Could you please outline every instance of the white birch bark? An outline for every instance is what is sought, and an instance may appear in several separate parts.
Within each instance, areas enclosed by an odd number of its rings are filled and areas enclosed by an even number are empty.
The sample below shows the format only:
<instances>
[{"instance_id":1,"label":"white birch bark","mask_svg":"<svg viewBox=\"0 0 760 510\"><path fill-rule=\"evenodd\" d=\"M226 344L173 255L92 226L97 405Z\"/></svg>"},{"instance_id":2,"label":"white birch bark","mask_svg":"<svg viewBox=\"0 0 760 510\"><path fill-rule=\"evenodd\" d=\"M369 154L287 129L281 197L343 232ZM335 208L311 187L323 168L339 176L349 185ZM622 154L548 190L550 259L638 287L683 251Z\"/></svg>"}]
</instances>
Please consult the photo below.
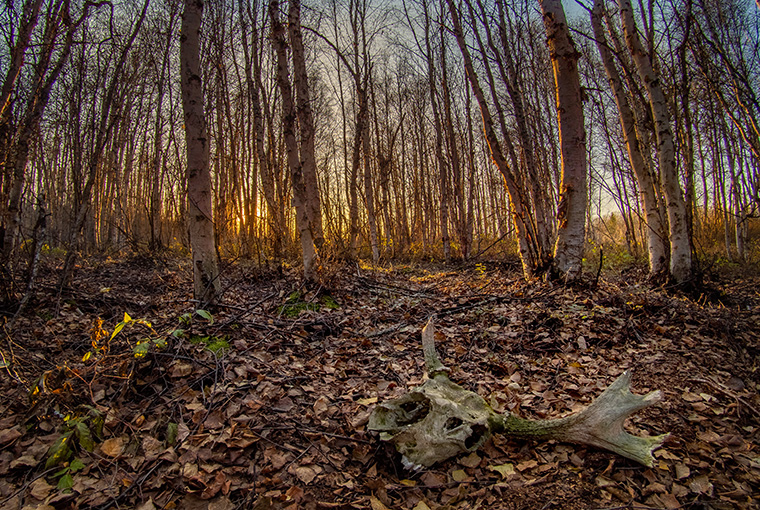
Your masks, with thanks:
<instances>
[{"instance_id":1,"label":"white birch bark","mask_svg":"<svg viewBox=\"0 0 760 510\"><path fill-rule=\"evenodd\" d=\"M603 0L595 0L591 20L597 45L618 109L622 129L628 153L630 163L637 178L641 200L647 224L647 241L650 275L654 276L667 272L667 262L668 258L664 227L659 212L655 185L647 168L640 147L640 142L633 112L629 104L627 95L617 68L614 62L613 54L607 43L602 23L604 6Z\"/></svg>"},{"instance_id":2,"label":"white birch bark","mask_svg":"<svg viewBox=\"0 0 760 510\"><path fill-rule=\"evenodd\" d=\"M582 94L578 69L578 60L580 56L569 33L564 11L560 0L539 0L542 11L550 51L555 83L562 163L562 178L557 216L558 222L558 235L555 246L554 267L562 279L569 281L578 279L581 275L585 233L587 188L586 134L585 130Z\"/></svg>"},{"instance_id":3,"label":"white birch bark","mask_svg":"<svg viewBox=\"0 0 760 510\"><path fill-rule=\"evenodd\" d=\"M670 252L670 275L676 283L685 283L693 277L693 266L691 252L691 242L688 229L686 208L675 159L675 149L669 111L666 98L660 84L659 77L641 43L636 26L630 0L618 0L620 12L626 43L633 57L637 71L647 91L655 123L658 157L664 192L666 197L669 228Z\"/></svg>"}]
</instances>

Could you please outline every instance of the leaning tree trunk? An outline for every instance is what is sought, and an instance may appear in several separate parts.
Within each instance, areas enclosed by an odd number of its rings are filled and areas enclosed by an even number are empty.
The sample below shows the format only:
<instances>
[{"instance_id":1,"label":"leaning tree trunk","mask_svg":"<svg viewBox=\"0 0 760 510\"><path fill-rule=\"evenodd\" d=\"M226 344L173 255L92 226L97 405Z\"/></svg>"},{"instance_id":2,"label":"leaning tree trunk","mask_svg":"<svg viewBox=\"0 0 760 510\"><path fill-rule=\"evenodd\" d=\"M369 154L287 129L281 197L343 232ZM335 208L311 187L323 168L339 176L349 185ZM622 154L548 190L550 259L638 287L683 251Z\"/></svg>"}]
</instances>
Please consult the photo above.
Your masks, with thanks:
<instances>
[{"instance_id":1,"label":"leaning tree trunk","mask_svg":"<svg viewBox=\"0 0 760 510\"><path fill-rule=\"evenodd\" d=\"M204 4L203 0L185 0L185 10L183 18L180 43L182 90L187 151L187 204L188 226L193 260L194 294L200 305L212 304L217 301L220 288L214 229L209 162L209 143L205 117L200 69L200 45L199 34Z\"/></svg>"},{"instance_id":2,"label":"leaning tree trunk","mask_svg":"<svg viewBox=\"0 0 760 510\"><path fill-rule=\"evenodd\" d=\"M640 142L636 127L634 114L630 107L622 81L614 62L613 52L607 43L602 23L604 5L603 0L595 0L591 18L595 38L618 109L621 124L630 162L637 179L647 225L647 234L650 275L655 276L667 273L667 264L668 258L664 227L659 213L656 187L642 155Z\"/></svg>"},{"instance_id":3,"label":"leaning tree trunk","mask_svg":"<svg viewBox=\"0 0 760 510\"><path fill-rule=\"evenodd\" d=\"M631 371L626 371L617 379L590 405L582 411L559 419L534 421L520 418L510 414L500 415L491 408L482 397L450 381L447 375L449 369L441 363L434 346L434 327L432 317L422 332L423 351L429 378L424 384L401 397L378 405L370 415L368 429L379 433L382 440L390 441L402 455L405 467L415 469L427 467L456 455L474 451L483 445L493 434L498 433L523 438L544 438L591 445L606 449L650 467L655 463L652 454L667 439L668 434L650 437L636 437L624 431L623 425L629 415L658 401L661 397L659 390L643 396L630 393Z\"/></svg>"},{"instance_id":4,"label":"leaning tree trunk","mask_svg":"<svg viewBox=\"0 0 760 510\"><path fill-rule=\"evenodd\" d=\"M446 0L448 5L455 36L462 55L466 74L473 93L478 103L481 113L484 134L489 147L491 158L497 168L503 176L511 204L511 212L516 232L523 273L526 278L531 278L541 271L543 266L543 257L536 248L536 238L532 236L530 227L531 213L525 202L518 182L507 161L495 130L494 121L489 109L484 92L477 78L469 49L466 42L460 20L458 9L453 0Z\"/></svg>"},{"instance_id":5,"label":"leaning tree trunk","mask_svg":"<svg viewBox=\"0 0 760 510\"><path fill-rule=\"evenodd\" d=\"M686 207L675 160L675 148L667 101L660 84L659 76L655 71L650 60L651 56L646 53L639 38L630 0L619 0L620 13L627 45L633 58L639 75L647 90L655 124L657 139L659 164L667 203L667 210L669 225L670 250L670 273L675 282L680 284L688 282L693 276L693 267Z\"/></svg>"}]
</instances>

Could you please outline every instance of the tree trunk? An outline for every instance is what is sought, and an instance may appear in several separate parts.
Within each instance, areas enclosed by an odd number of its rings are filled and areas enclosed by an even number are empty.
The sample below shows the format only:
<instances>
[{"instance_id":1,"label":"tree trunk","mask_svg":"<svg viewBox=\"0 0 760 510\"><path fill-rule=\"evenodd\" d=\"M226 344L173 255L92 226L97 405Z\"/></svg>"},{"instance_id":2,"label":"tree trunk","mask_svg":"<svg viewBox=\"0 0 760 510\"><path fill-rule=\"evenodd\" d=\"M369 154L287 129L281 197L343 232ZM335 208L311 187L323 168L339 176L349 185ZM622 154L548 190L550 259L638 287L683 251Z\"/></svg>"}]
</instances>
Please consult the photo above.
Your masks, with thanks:
<instances>
[{"instance_id":1,"label":"tree trunk","mask_svg":"<svg viewBox=\"0 0 760 510\"><path fill-rule=\"evenodd\" d=\"M453 0L446 0L448 5L457 42L463 57L465 69L471 88L480 108L484 133L489 147L492 160L502 175L510 198L512 216L515 223L519 251L524 275L527 279L533 277L537 270L540 271L539 261L529 239L529 227L530 215L523 202L521 191L505 157L494 128L494 122L486 101L485 95L477 79L469 49L465 40L457 8Z\"/></svg>"},{"instance_id":2,"label":"tree trunk","mask_svg":"<svg viewBox=\"0 0 760 510\"><path fill-rule=\"evenodd\" d=\"M576 49L568 29L563 8L560 0L538 0L541 6L553 67L556 90L556 102L559 121L560 142L562 159L562 178L559 204L557 214L559 222L554 258L554 267L564 281L576 280L581 276L585 234L587 191L586 135L584 123L583 100L577 64L580 56Z\"/></svg>"},{"instance_id":3,"label":"tree trunk","mask_svg":"<svg viewBox=\"0 0 760 510\"><path fill-rule=\"evenodd\" d=\"M282 98L282 117L283 133L287 154L287 160L291 175L291 182L293 193L293 201L296 211L296 225L300 238L304 268L304 279L313 281L315 274L316 250L314 245L307 207L306 185L299 155L298 142L296 138L296 107L294 102L292 86L289 74L287 54L288 46L286 38L286 30L280 19L279 8L279 0L271 0L269 4L269 15L272 25L271 37L277 58L277 82Z\"/></svg>"},{"instance_id":4,"label":"tree trunk","mask_svg":"<svg viewBox=\"0 0 760 510\"><path fill-rule=\"evenodd\" d=\"M622 81L615 65L612 52L607 43L602 23L604 5L603 0L595 0L591 20L596 41L617 106L622 129L628 153L630 163L637 178L639 190L647 225L647 242L650 272L651 276L659 275L667 272L668 255L664 229L659 212L656 189L641 152L641 143L637 132L634 114L630 107Z\"/></svg>"},{"instance_id":5,"label":"tree trunk","mask_svg":"<svg viewBox=\"0 0 760 510\"><path fill-rule=\"evenodd\" d=\"M627 45L632 55L639 75L647 90L655 124L659 163L667 205L670 247L670 274L676 283L681 284L688 282L693 278L693 267L690 241L687 219L686 208L675 159L675 149L668 105L659 80L650 60L653 56L645 52L638 35L630 0L618 0Z\"/></svg>"},{"instance_id":6,"label":"tree trunk","mask_svg":"<svg viewBox=\"0 0 760 510\"><path fill-rule=\"evenodd\" d=\"M185 0L185 9L183 17L180 44L182 93L187 151L187 207L188 225L193 261L194 295L200 306L216 303L219 297L220 287L213 215L211 184L209 161L210 156L200 69L200 29L204 4L204 0Z\"/></svg>"},{"instance_id":7,"label":"tree trunk","mask_svg":"<svg viewBox=\"0 0 760 510\"><path fill-rule=\"evenodd\" d=\"M296 108L298 119L300 137L299 148L304 190L304 203L307 213L311 237L316 248L320 248L324 242L320 197L318 185L315 152L315 131L309 89L300 19L301 0L290 0L289 9L289 21L288 28L292 51L294 82L297 103Z\"/></svg>"}]
</instances>

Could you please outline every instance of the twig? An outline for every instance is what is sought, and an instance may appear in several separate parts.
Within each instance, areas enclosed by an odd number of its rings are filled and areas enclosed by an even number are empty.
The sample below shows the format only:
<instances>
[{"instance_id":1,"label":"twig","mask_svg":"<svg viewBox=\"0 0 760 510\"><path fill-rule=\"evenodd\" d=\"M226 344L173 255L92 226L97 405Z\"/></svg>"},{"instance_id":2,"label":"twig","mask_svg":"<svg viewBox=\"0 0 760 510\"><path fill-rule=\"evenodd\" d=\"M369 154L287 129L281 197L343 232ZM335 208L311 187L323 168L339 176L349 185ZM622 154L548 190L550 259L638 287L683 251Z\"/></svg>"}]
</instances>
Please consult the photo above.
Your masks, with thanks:
<instances>
[{"instance_id":1,"label":"twig","mask_svg":"<svg viewBox=\"0 0 760 510\"><path fill-rule=\"evenodd\" d=\"M709 379L699 378L692 378L688 380L693 382L706 384L726 395L736 400L753 412L757 417L760 417L760 411L759 411L745 400L734 392L720 383Z\"/></svg>"}]
</instances>

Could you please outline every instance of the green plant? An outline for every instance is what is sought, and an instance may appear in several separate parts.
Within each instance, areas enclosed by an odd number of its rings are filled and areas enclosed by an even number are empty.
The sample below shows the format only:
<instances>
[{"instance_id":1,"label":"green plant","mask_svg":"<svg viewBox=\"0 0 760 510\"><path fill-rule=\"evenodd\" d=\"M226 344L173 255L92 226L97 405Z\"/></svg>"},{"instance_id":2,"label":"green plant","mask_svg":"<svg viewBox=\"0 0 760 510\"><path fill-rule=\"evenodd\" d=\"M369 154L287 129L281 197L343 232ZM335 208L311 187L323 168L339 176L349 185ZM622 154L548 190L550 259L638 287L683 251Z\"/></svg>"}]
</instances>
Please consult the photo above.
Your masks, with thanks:
<instances>
[{"instance_id":1,"label":"green plant","mask_svg":"<svg viewBox=\"0 0 760 510\"><path fill-rule=\"evenodd\" d=\"M205 348L212 352L217 356L230 349L230 343L223 337L217 337L209 335L205 336L194 335L190 338L190 342L194 344L203 344Z\"/></svg>"},{"instance_id":2,"label":"green plant","mask_svg":"<svg viewBox=\"0 0 760 510\"><path fill-rule=\"evenodd\" d=\"M53 477L60 477L58 481L57 488L64 491L72 489L74 484L73 477L74 474L84 469L85 465L79 458L74 458L71 462L64 466L64 468L54 474Z\"/></svg>"},{"instance_id":3,"label":"green plant","mask_svg":"<svg viewBox=\"0 0 760 510\"><path fill-rule=\"evenodd\" d=\"M47 456L45 467L47 469L64 464L69 461L80 448L87 451L93 451L95 447L95 438L101 438L104 421L102 414L95 408L87 406L88 412L82 416L75 416L69 415L65 416L61 434L49 449ZM72 473L71 469L65 473Z\"/></svg>"},{"instance_id":4,"label":"green plant","mask_svg":"<svg viewBox=\"0 0 760 510\"><path fill-rule=\"evenodd\" d=\"M184 338L187 333L187 329L191 328L194 316L198 316L207 321L209 325L213 325L214 321L213 315L209 312L203 309L199 309L192 312L183 313L179 318L180 327L171 331L170 334L176 338Z\"/></svg>"},{"instance_id":5,"label":"green plant","mask_svg":"<svg viewBox=\"0 0 760 510\"><path fill-rule=\"evenodd\" d=\"M319 297L318 302L314 301L304 301L302 294L298 291L294 291L289 295L284 304L278 308L278 313L288 318L295 318L299 316L302 311L306 310L315 311L319 311L323 306L328 309L337 309L341 307L336 300L329 295L325 294Z\"/></svg>"},{"instance_id":6,"label":"green plant","mask_svg":"<svg viewBox=\"0 0 760 510\"><path fill-rule=\"evenodd\" d=\"M289 295L284 304L278 308L278 313L289 318L297 318L302 311L306 310L319 311L319 304L314 302L307 302L302 300L302 294L298 291L294 291Z\"/></svg>"}]
</instances>

